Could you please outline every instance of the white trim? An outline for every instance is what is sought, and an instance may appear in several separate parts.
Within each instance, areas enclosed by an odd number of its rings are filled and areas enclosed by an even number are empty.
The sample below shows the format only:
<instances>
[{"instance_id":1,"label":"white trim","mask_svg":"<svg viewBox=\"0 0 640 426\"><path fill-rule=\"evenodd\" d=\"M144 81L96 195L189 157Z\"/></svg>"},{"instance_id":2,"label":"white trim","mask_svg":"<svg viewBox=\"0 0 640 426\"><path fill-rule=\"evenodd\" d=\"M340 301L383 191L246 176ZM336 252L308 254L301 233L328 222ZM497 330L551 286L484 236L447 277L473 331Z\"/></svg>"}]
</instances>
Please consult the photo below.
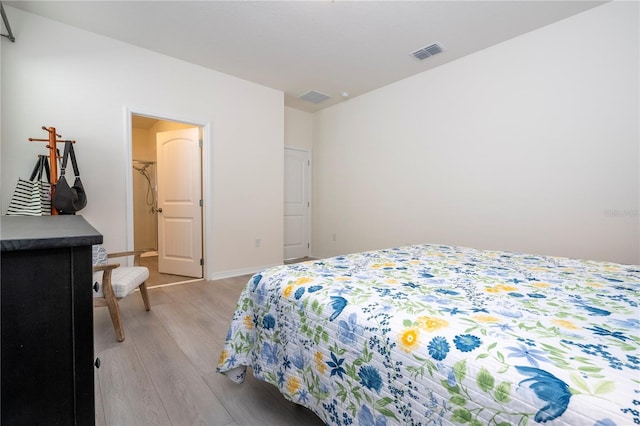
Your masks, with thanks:
<instances>
[{"instance_id":1,"label":"white trim","mask_svg":"<svg viewBox=\"0 0 640 426\"><path fill-rule=\"evenodd\" d=\"M235 277L243 275L252 275L259 272L263 271L266 269L277 266L282 266L282 264L272 264L270 265L258 266L246 268L216 272L211 274L207 280L216 280Z\"/></svg>"},{"instance_id":2,"label":"white trim","mask_svg":"<svg viewBox=\"0 0 640 426\"><path fill-rule=\"evenodd\" d=\"M133 250L134 244L133 219L133 172L130 166L132 163L132 115L141 115L158 119L159 120L180 122L187 124L191 124L202 128L202 148L201 152L202 180L202 197L203 201L202 214L202 255L204 260L203 271L203 277L207 277L207 267L209 264L207 257L207 231L212 227L210 221L206 213L209 190L209 184L211 180L210 162L207 159L211 158L209 154L211 147L211 123L205 120L181 117L166 113L155 112L142 108L125 106L124 110L125 118L125 138L127 145L125 156L126 166L125 168L126 172L125 178L126 186L126 235L128 250Z\"/></svg>"},{"instance_id":3,"label":"white trim","mask_svg":"<svg viewBox=\"0 0 640 426\"><path fill-rule=\"evenodd\" d=\"M286 146L283 148L286 150L293 150L307 153L307 158L309 162L309 175L308 190L309 214L307 226L308 238L309 248L308 246L306 257L312 257L313 255L312 251L313 245L313 202L312 198L313 194L313 172L312 165L313 167L312 152L310 149L296 147ZM293 260L291 259L283 259L286 260ZM283 248L283 255L284 253L284 246Z\"/></svg>"}]
</instances>

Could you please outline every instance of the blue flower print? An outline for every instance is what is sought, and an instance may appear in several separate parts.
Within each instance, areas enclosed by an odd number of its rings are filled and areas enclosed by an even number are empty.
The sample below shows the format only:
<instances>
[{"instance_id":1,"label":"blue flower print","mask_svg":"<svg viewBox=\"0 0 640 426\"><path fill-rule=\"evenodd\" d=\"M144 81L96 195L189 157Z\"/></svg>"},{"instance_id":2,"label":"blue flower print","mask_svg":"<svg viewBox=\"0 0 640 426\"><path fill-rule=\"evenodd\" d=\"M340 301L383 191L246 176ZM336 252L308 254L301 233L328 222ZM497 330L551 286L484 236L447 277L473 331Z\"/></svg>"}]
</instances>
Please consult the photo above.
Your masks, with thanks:
<instances>
[{"instance_id":1,"label":"blue flower print","mask_svg":"<svg viewBox=\"0 0 640 426\"><path fill-rule=\"evenodd\" d=\"M522 317L523 313L521 311L513 310L509 310L503 309L501 310L497 310L496 313L506 317L513 318L517 319Z\"/></svg>"},{"instance_id":2,"label":"blue flower print","mask_svg":"<svg viewBox=\"0 0 640 426\"><path fill-rule=\"evenodd\" d=\"M618 339L624 342L628 339L628 337L618 331L611 331L597 325L592 328L588 327L584 327L588 330L593 331L596 335L613 337L614 338Z\"/></svg>"},{"instance_id":3,"label":"blue flower print","mask_svg":"<svg viewBox=\"0 0 640 426\"><path fill-rule=\"evenodd\" d=\"M301 349L300 351L292 356L291 361L297 369L303 369L305 365L305 361Z\"/></svg>"},{"instance_id":4,"label":"blue flower print","mask_svg":"<svg viewBox=\"0 0 640 426\"><path fill-rule=\"evenodd\" d=\"M382 379L377 369L374 367L366 365L359 370L358 375L361 379L360 383L364 386L377 392L379 392L382 387Z\"/></svg>"},{"instance_id":5,"label":"blue flower print","mask_svg":"<svg viewBox=\"0 0 640 426\"><path fill-rule=\"evenodd\" d=\"M459 293L459 292L452 290L448 289L444 289L438 288L440 289L436 289L435 292L448 295L458 295Z\"/></svg>"},{"instance_id":6,"label":"blue flower print","mask_svg":"<svg viewBox=\"0 0 640 426\"><path fill-rule=\"evenodd\" d=\"M266 314L268 315L265 315L262 321L262 325L264 329L273 329L275 325L275 318L270 314Z\"/></svg>"},{"instance_id":7,"label":"blue flower print","mask_svg":"<svg viewBox=\"0 0 640 426\"><path fill-rule=\"evenodd\" d=\"M296 300L299 300L301 298L305 291L305 288L303 287L299 287L295 292L294 296Z\"/></svg>"},{"instance_id":8,"label":"blue flower print","mask_svg":"<svg viewBox=\"0 0 640 426\"><path fill-rule=\"evenodd\" d=\"M303 404L308 402L309 400L309 394L306 390L302 389L304 390L299 391L299 396L298 398L299 402L303 403Z\"/></svg>"},{"instance_id":9,"label":"blue flower print","mask_svg":"<svg viewBox=\"0 0 640 426\"><path fill-rule=\"evenodd\" d=\"M366 405L362 405L360 410L358 414L358 423L361 425L382 426L386 426L386 418L382 415L378 415L374 420L374 416L370 410Z\"/></svg>"},{"instance_id":10,"label":"blue flower print","mask_svg":"<svg viewBox=\"0 0 640 426\"><path fill-rule=\"evenodd\" d=\"M331 315L329 319L332 321L341 314L344 309L348 303L347 300L340 296L330 296L331 302L331 306L334 311Z\"/></svg>"},{"instance_id":11,"label":"blue flower print","mask_svg":"<svg viewBox=\"0 0 640 426\"><path fill-rule=\"evenodd\" d=\"M564 382L546 371L531 367L523 366L514 366L519 373L531 377L523 380L518 384L522 385L528 382L527 387L533 391L539 399L548 403L537 411L534 418L536 422L543 423L558 418L566 411L571 397L571 393L568 385Z\"/></svg>"},{"instance_id":12,"label":"blue flower print","mask_svg":"<svg viewBox=\"0 0 640 426\"><path fill-rule=\"evenodd\" d=\"M254 289L255 289L262 278L262 276L261 274L257 274L256 276L255 274L252 281L253 285Z\"/></svg>"},{"instance_id":13,"label":"blue flower print","mask_svg":"<svg viewBox=\"0 0 640 426\"><path fill-rule=\"evenodd\" d=\"M463 310L458 309L458 307L453 307L455 308L446 308L442 309L443 311L448 312L452 316L459 314L465 314L468 312Z\"/></svg>"},{"instance_id":14,"label":"blue flower print","mask_svg":"<svg viewBox=\"0 0 640 426\"><path fill-rule=\"evenodd\" d=\"M264 285L263 285L259 288L257 288L255 292L257 296L256 301L258 305L264 305L265 301L268 296L268 292Z\"/></svg>"},{"instance_id":15,"label":"blue flower print","mask_svg":"<svg viewBox=\"0 0 640 426\"><path fill-rule=\"evenodd\" d=\"M615 422L608 418L603 419L599 420L595 423L594 422L594 426L617 426Z\"/></svg>"},{"instance_id":16,"label":"blue flower print","mask_svg":"<svg viewBox=\"0 0 640 426\"><path fill-rule=\"evenodd\" d=\"M437 336L432 339L428 345L428 350L430 355L435 359L439 361L445 359L450 349L450 346L445 337Z\"/></svg>"},{"instance_id":17,"label":"blue flower print","mask_svg":"<svg viewBox=\"0 0 640 426\"><path fill-rule=\"evenodd\" d=\"M318 291L322 289L324 287L320 285L309 286L308 291L309 293L313 293Z\"/></svg>"},{"instance_id":18,"label":"blue flower print","mask_svg":"<svg viewBox=\"0 0 640 426\"><path fill-rule=\"evenodd\" d=\"M528 296L531 298L546 298L546 296L542 294L538 293L528 293Z\"/></svg>"},{"instance_id":19,"label":"blue flower print","mask_svg":"<svg viewBox=\"0 0 640 426\"><path fill-rule=\"evenodd\" d=\"M277 345L270 345L269 343L265 342L262 349L261 354L262 359L266 361L268 365L275 364L278 362L277 353Z\"/></svg>"},{"instance_id":20,"label":"blue flower print","mask_svg":"<svg viewBox=\"0 0 640 426\"><path fill-rule=\"evenodd\" d=\"M419 277L427 279L432 278L435 276L425 271L424 271L419 274Z\"/></svg>"},{"instance_id":21,"label":"blue flower print","mask_svg":"<svg viewBox=\"0 0 640 426\"><path fill-rule=\"evenodd\" d=\"M606 310L591 306L587 305L583 305L581 306L592 314L590 315L597 316L607 316L611 315L611 312Z\"/></svg>"},{"instance_id":22,"label":"blue flower print","mask_svg":"<svg viewBox=\"0 0 640 426\"><path fill-rule=\"evenodd\" d=\"M439 362L435 364L437 365L438 370L442 375L447 377L447 382L450 387L453 388L456 386L457 382L453 368L450 367L443 363Z\"/></svg>"},{"instance_id":23,"label":"blue flower print","mask_svg":"<svg viewBox=\"0 0 640 426\"><path fill-rule=\"evenodd\" d=\"M352 345L356 343L357 335L363 336L363 327L357 324L357 313L353 313L348 316L348 321L341 320L338 325L338 336L341 342L348 345Z\"/></svg>"},{"instance_id":24,"label":"blue flower print","mask_svg":"<svg viewBox=\"0 0 640 426\"><path fill-rule=\"evenodd\" d=\"M330 376L331 377L335 376L333 375L338 375L341 379L343 378L342 374L346 372L342 366L343 363L345 359L343 358L338 360L336 356L332 351L331 356L332 361L330 361L326 362L327 365L332 368Z\"/></svg>"},{"instance_id":25,"label":"blue flower print","mask_svg":"<svg viewBox=\"0 0 640 426\"><path fill-rule=\"evenodd\" d=\"M549 360L544 356L546 352L519 344L518 343L518 347L507 347L505 348L513 352L507 356L510 358L515 357L520 358L526 358L533 367L539 367L538 361L549 362Z\"/></svg>"},{"instance_id":26,"label":"blue flower print","mask_svg":"<svg viewBox=\"0 0 640 426\"><path fill-rule=\"evenodd\" d=\"M470 334L465 334L463 335L457 335L454 339L454 343L457 349L463 352L469 352L475 349L480 346L481 342L480 338L477 337Z\"/></svg>"}]
</instances>

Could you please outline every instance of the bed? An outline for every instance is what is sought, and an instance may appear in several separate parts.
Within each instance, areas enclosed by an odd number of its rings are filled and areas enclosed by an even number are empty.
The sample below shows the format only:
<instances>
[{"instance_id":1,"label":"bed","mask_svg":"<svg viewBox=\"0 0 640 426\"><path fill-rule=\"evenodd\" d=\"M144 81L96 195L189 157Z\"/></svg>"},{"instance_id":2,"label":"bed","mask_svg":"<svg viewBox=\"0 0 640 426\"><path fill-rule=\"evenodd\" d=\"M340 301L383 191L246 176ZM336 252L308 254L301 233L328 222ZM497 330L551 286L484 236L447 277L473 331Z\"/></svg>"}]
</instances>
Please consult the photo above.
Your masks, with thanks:
<instances>
[{"instance_id":1,"label":"bed","mask_svg":"<svg viewBox=\"0 0 640 426\"><path fill-rule=\"evenodd\" d=\"M640 266L438 245L412 245L271 268L253 276L241 294L218 362L218 372L241 384L249 366L257 378L275 385L286 398L310 409L329 425L436 425L440 424L503 425L547 424L606 426L640 424Z\"/></svg>"}]
</instances>

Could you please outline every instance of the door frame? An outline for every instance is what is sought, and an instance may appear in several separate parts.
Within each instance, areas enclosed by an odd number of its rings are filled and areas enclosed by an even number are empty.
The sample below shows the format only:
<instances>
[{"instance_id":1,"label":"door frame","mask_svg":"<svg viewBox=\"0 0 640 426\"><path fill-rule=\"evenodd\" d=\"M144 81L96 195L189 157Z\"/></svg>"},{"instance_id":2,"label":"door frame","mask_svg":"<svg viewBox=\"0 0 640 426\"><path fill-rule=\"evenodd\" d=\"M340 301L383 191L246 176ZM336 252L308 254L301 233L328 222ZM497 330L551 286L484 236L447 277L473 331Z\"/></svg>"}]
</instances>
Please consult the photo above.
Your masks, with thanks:
<instances>
[{"instance_id":1,"label":"door frame","mask_svg":"<svg viewBox=\"0 0 640 426\"><path fill-rule=\"evenodd\" d=\"M313 236L312 229L313 216L312 218L313 211L312 207L313 207L312 197L313 193L312 188L313 185L312 180L313 172L312 167L313 163L312 158L312 152L308 149L289 146L285 146L283 152L283 157L286 150L298 151L303 152L307 154L307 159L309 163L308 168L307 190L308 196L309 207L307 211L308 213L307 223L305 223L308 240L307 256L312 256L312 248L313 244L312 240ZM284 245L283 248L283 259L284 257ZM284 215L283 218L284 221Z\"/></svg>"},{"instance_id":2,"label":"door frame","mask_svg":"<svg viewBox=\"0 0 640 426\"><path fill-rule=\"evenodd\" d=\"M211 179L210 161L204 160L210 158L211 136L211 124L207 121L148 110L141 108L125 107L124 113L126 149L125 153L126 171L125 175L126 189L126 230L127 250L133 250L134 246L133 201L133 186L132 155L133 144L132 137L132 115L140 115L160 120L184 123L202 128L201 171L201 185L203 205L202 210L202 244L203 272L203 279L207 280L208 253L206 236L211 228L211 222L206 212L210 191L209 183Z\"/></svg>"}]
</instances>

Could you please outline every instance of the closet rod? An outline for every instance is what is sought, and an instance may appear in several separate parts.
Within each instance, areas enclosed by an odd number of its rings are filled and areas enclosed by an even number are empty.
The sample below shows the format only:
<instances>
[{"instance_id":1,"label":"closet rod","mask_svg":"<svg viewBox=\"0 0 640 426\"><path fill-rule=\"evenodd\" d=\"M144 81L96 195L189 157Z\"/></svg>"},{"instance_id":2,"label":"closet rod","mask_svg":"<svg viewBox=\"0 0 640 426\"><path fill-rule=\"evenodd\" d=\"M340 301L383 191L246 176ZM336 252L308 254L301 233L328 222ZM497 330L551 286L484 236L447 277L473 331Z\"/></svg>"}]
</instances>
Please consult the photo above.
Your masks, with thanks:
<instances>
[{"instance_id":1,"label":"closet rod","mask_svg":"<svg viewBox=\"0 0 640 426\"><path fill-rule=\"evenodd\" d=\"M8 32L8 34L0 34L2 36L8 38L11 42L15 42L15 38L13 34L7 17L4 8L2 4L2 2L0 2L0 11L2 18L2 20Z\"/></svg>"}]
</instances>

